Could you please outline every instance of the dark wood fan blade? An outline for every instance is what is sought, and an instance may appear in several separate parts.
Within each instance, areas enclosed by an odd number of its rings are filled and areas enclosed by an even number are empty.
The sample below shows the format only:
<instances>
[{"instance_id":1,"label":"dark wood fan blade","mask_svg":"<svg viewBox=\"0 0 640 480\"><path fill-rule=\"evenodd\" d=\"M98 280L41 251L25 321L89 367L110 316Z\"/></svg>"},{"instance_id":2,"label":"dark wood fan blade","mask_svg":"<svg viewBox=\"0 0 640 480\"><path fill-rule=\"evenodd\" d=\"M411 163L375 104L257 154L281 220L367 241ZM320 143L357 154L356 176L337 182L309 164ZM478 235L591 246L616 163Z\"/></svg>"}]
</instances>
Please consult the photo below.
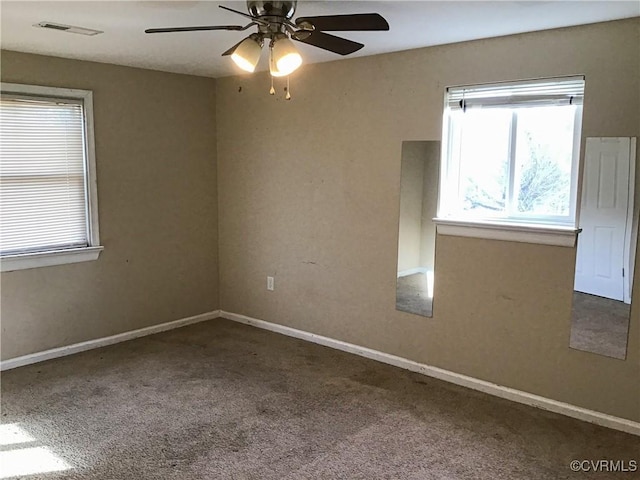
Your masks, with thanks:
<instances>
[{"instance_id":1,"label":"dark wood fan blade","mask_svg":"<svg viewBox=\"0 0 640 480\"><path fill-rule=\"evenodd\" d=\"M179 32L202 31L217 30L244 30L246 27L235 25L221 25L219 26L205 26L183 27L156 28L146 29L144 33L156 33Z\"/></svg>"},{"instance_id":2,"label":"dark wood fan blade","mask_svg":"<svg viewBox=\"0 0 640 480\"><path fill-rule=\"evenodd\" d=\"M380 31L389 30L389 24L382 16L376 13L371 13L367 14L333 15L325 16L305 17L297 18L295 22L298 27L305 23L313 25L316 30L325 31Z\"/></svg>"},{"instance_id":3,"label":"dark wood fan blade","mask_svg":"<svg viewBox=\"0 0 640 480\"><path fill-rule=\"evenodd\" d=\"M256 21L256 17L253 17L252 15L236 10L230 8L223 5L218 5L218 7L227 11L229 11L253 20Z\"/></svg>"},{"instance_id":4,"label":"dark wood fan blade","mask_svg":"<svg viewBox=\"0 0 640 480\"><path fill-rule=\"evenodd\" d=\"M292 37L298 41L342 55L347 55L355 52L364 47L363 44L339 37L328 34L318 31L313 31L307 36L301 36L300 38Z\"/></svg>"}]
</instances>

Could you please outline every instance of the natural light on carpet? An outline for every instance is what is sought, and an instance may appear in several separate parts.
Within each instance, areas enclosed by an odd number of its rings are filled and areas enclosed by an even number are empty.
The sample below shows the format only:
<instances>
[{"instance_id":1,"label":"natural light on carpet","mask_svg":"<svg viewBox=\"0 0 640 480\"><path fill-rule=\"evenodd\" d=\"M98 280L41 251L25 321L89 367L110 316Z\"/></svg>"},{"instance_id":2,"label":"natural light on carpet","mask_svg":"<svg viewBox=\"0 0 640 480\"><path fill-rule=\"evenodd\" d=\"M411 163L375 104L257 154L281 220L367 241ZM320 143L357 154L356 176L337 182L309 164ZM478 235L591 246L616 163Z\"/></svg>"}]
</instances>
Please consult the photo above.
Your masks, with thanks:
<instances>
[{"instance_id":1,"label":"natural light on carpet","mask_svg":"<svg viewBox=\"0 0 640 480\"><path fill-rule=\"evenodd\" d=\"M0 427L0 446L12 445L21 443L32 442L36 440L28 433L21 428L16 424L2 424Z\"/></svg>"},{"instance_id":2,"label":"natural light on carpet","mask_svg":"<svg viewBox=\"0 0 640 480\"><path fill-rule=\"evenodd\" d=\"M433 270L429 270L425 272L425 274L427 278L427 290L428 296L431 300L433 298L434 286L434 274Z\"/></svg>"},{"instance_id":3,"label":"natural light on carpet","mask_svg":"<svg viewBox=\"0 0 640 480\"><path fill-rule=\"evenodd\" d=\"M16 424L5 424L0 426L0 445L4 448L12 446L14 447L8 450L0 451L0 478L21 477L27 475L68 470L71 466L53 453L49 448L44 446L24 447L20 444L32 443L37 441L34 437Z\"/></svg>"}]
</instances>

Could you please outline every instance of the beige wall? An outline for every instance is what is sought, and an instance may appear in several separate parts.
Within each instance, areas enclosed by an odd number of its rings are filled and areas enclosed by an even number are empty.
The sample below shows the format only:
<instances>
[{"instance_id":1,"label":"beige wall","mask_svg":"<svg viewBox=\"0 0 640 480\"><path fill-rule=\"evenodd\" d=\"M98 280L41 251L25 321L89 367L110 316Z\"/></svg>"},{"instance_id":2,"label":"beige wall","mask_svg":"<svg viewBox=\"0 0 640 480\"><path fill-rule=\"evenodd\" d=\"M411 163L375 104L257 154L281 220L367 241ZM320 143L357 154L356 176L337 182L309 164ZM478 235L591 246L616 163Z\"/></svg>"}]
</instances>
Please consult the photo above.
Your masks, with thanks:
<instances>
[{"instance_id":1,"label":"beige wall","mask_svg":"<svg viewBox=\"0 0 640 480\"><path fill-rule=\"evenodd\" d=\"M629 20L450 45L391 54L304 66L291 79L293 100L283 101L281 81L276 99L268 94L269 82L267 74L219 79L217 88L218 147L221 308L362 345L532 393L633 420L640 421L640 318L638 306L640 288L635 289L628 357L623 361L569 349L571 295L576 250L569 248L441 236L437 237L434 317L430 319L395 311L395 286L401 141L440 138L444 87L452 85L583 73L587 76L583 136L640 136L640 19ZM265 275L276 274L276 291L265 290Z\"/></svg>"},{"instance_id":2,"label":"beige wall","mask_svg":"<svg viewBox=\"0 0 640 480\"><path fill-rule=\"evenodd\" d=\"M215 81L210 79L3 51L1 81L93 90L99 213L101 241L105 248L98 261L2 273L1 280L2 359L9 358L161 323L218 309Z\"/></svg>"}]
</instances>

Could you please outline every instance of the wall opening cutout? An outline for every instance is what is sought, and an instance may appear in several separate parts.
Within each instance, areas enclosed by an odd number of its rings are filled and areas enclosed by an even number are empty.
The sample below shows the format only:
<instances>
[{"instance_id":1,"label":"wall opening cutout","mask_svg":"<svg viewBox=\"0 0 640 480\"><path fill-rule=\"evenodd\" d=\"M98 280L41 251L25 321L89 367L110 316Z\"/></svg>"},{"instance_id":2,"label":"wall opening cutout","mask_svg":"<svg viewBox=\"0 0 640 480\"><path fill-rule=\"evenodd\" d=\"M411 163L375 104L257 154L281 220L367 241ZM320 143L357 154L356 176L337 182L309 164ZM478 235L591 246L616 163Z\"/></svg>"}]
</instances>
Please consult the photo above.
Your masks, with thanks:
<instances>
[{"instance_id":1,"label":"wall opening cutout","mask_svg":"<svg viewBox=\"0 0 640 480\"><path fill-rule=\"evenodd\" d=\"M396 309L402 311L428 317L432 317L433 309L434 274L436 225L433 220L437 211L440 158L440 141L404 141L402 145L400 195L400 204L396 296Z\"/></svg>"}]
</instances>

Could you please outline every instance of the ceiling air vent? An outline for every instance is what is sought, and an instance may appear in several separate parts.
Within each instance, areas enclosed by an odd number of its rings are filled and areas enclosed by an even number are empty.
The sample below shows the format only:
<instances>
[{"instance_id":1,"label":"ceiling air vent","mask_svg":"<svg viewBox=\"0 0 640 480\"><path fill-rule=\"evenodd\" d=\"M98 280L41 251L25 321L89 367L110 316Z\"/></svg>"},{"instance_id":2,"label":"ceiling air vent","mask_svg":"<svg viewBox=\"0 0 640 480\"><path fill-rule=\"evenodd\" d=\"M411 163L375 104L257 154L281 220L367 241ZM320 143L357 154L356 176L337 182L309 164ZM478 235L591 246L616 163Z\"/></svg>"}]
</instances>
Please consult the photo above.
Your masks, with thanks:
<instances>
[{"instance_id":1,"label":"ceiling air vent","mask_svg":"<svg viewBox=\"0 0 640 480\"><path fill-rule=\"evenodd\" d=\"M43 21L33 25L34 27L50 29L61 31L68 33L80 34L83 35L92 36L104 33L103 31L74 26L66 25L50 22Z\"/></svg>"}]
</instances>

